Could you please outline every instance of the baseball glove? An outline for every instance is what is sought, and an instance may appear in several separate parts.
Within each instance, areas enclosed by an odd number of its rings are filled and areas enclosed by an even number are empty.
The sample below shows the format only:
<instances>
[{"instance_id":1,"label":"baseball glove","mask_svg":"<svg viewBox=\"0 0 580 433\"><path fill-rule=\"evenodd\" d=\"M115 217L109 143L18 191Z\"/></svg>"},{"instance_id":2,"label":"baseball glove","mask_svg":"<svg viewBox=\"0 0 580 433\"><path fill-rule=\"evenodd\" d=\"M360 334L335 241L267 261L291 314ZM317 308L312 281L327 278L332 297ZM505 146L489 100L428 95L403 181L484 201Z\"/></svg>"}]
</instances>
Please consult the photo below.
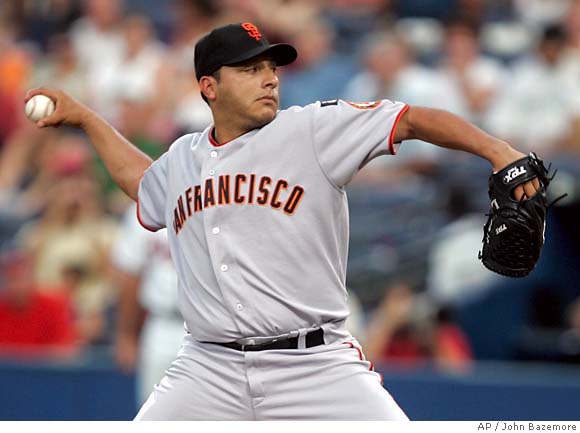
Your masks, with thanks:
<instances>
[{"instance_id":1,"label":"baseball glove","mask_svg":"<svg viewBox=\"0 0 580 433\"><path fill-rule=\"evenodd\" d=\"M549 177L548 171L545 167L543 161L533 153L510 164L498 172L491 175L489 179L489 195L491 202L491 207L487 222L484 227L483 247L479 254L479 258L487 268L497 273L512 277L523 277L529 274L534 268L540 256L544 241L547 210L549 206L546 195L546 191L553 176ZM541 186L534 196L518 201L514 197L514 190L517 186L530 180L536 176Z\"/></svg>"}]
</instances>

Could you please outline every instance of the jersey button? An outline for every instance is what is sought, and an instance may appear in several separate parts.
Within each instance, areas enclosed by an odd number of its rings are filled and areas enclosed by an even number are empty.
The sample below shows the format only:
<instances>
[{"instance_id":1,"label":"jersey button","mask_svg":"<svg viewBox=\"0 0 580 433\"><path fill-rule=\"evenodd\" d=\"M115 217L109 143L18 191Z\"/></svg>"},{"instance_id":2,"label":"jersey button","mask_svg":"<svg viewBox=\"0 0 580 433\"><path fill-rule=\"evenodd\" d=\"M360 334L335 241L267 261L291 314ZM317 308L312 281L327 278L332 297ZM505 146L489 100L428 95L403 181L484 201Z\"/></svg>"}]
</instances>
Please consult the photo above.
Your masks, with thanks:
<instances>
[{"instance_id":1,"label":"jersey button","mask_svg":"<svg viewBox=\"0 0 580 433\"><path fill-rule=\"evenodd\" d=\"M239 311L243 310L243 305L241 303L237 303L236 305L236 309Z\"/></svg>"},{"instance_id":2,"label":"jersey button","mask_svg":"<svg viewBox=\"0 0 580 433\"><path fill-rule=\"evenodd\" d=\"M210 156L213 158L217 157L218 154L217 151L213 150L215 151L211 151L210 154Z\"/></svg>"},{"instance_id":3,"label":"jersey button","mask_svg":"<svg viewBox=\"0 0 580 433\"><path fill-rule=\"evenodd\" d=\"M220 269L222 272L226 272L228 270L228 266L224 264L222 265L221 265Z\"/></svg>"},{"instance_id":4,"label":"jersey button","mask_svg":"<svg viewBox=\"0 0 580 433\"><path fill-rule=\"evenodd\" d=\"M210 171L209 169L209 175L213 175L212 176L215 174L215 170L211 169Z\"/></svg>"},{"instance_id":5,"label":"jersey button","mask_svg":"<svg viewBox=\"0 0 580 433\"><path fill-rule=\"evenodd\" d=\"M212 233L216 235L220 233L220 229L219 227L215 227L213 228L212 229Z\"/></svg>"}]
</instances>

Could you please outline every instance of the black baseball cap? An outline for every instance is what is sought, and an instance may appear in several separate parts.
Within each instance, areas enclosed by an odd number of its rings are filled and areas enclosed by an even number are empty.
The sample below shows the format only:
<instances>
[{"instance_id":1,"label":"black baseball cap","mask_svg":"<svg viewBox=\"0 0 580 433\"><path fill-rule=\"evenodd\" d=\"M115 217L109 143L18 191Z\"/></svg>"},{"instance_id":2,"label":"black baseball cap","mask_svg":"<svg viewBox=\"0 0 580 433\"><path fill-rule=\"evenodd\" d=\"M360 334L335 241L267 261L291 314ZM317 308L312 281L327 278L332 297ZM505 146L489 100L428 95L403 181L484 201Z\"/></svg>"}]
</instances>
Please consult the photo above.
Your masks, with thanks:
<instances>
[{"instance_id":1,"label":"black baseball cap","mask_svg":"<svg viewBox=\"0 0 580 433\"><path fill-rule=\"evenodd\" d=\"M201 38L195 46L195 67L197 80L204 76L210 75L222 66L234 65L263 54L270 55L279 67L292 63L297 57L297 51L292 45L283 43L271 44L254 24L246 22L226 25L216 28Z\"/></svg>"}]
</instances>

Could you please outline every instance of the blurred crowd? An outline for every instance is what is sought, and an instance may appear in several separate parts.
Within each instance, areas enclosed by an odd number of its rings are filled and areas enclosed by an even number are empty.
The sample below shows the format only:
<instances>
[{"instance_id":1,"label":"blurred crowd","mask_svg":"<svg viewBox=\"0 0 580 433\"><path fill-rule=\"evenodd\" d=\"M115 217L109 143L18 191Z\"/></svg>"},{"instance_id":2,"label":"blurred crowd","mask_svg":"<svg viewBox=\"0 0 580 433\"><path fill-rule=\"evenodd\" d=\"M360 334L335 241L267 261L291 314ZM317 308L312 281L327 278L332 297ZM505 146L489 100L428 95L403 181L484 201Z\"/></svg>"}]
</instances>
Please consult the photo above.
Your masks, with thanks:
<instances>
[{"instance_id":1,"label":"blurred crowd","mask_svg":"<svg viewBox=\"0 0 580 433\"><path fill-rule=\"evenodd\" d=\"M219 24L250 21L260 26L271 42L286 41L297 47L298 62L281 70L281 107L339 98L362 103L384 98L452 111L526 152L535 151L560 169L551 189L569 194L551 210L543 259L530 277L515 283L486 271L477 259L486 212L488 164L470 155L453 153L419 141L404 143L397 157L378 159L366 167L350 187L351 241L348 282L353 306L353 328L375 362L421 365L432 362L444 368L464 369L477 358L580 361L580 284L574 272L580 258L574 223L578 204L577 181L580 170L580 0L167 0L3 0L0 11L0 354L74 358L93 347L108 347L122 369L132 369L143 357L140 345L153 340L146 353L158 349L168 332L173 334L167 360L175 356L182 331L174 293L175 282L163 238L153 238L135 226L134 207L114 184L82 134L68 129L39 130L23 117L23 97L28 88L42 86L61 88L99 112L138 147L156 159L181 134L204 130L211 122L211 113L199 93L193 70L193 46L199 37ZM164 329L143 334L153 319Z\"/></svg>"}]
</instances>

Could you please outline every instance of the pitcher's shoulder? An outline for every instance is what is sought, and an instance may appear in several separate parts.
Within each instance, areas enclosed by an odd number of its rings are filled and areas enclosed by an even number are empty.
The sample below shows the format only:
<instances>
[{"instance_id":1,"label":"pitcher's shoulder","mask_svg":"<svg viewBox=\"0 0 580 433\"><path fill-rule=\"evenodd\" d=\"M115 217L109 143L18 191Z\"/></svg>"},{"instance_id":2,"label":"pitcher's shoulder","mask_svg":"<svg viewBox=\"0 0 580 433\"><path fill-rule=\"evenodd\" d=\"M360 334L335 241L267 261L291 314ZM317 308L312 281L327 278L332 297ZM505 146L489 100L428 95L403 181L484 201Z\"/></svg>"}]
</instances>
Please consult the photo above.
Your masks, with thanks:
<instances>
[{"instance_id":1,"label":"pitcher's shoulder","mask_svg":"<svg viewBox=\"0 0 580 433\"><path fill-rule=\"evenodd\" d=\"M322 103L319 100L310 104L303 106L292 106L278 111L275 121L299 121L302 119L307 119L314 114L316 110L320 109Z\"/></svg>"},{"instance_id":2,"label":"pitcher's shoulder","mask_svg":"<svg viewBox=\"0 0 580 433\"><path fill-rule=\"evenodd\" d=\"M174 140L169 147L168 150L171 153L180 153L184 151L190 151L194 149L198 146L204 141L204 136L207 141L208 130L201 132L196 132L183 135Z\"/></svg>"}]
</instances>

